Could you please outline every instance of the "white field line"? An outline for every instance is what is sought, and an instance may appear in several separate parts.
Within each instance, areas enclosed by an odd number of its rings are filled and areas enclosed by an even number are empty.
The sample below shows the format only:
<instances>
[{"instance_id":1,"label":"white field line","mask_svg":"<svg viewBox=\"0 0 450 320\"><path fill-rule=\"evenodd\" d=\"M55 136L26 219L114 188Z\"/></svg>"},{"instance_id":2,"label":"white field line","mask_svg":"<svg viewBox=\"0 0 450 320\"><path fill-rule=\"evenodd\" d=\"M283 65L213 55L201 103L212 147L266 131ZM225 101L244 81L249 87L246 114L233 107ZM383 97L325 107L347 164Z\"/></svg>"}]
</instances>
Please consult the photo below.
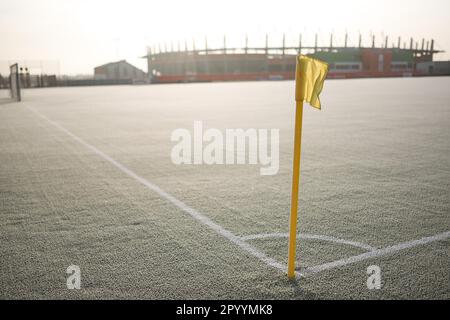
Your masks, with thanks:
<instances>
[{"instance_id":1,"label":"white field line","mask_svg":"<svg viewBox=\"0 0 450 320\"><path fill-rule=\"evenodd\" d=\"M367 244L362 243L358 242L341 239L329 236L322 235L304 234L298 234L298 239L317 240L331 242L348 245L356 247L370 251L376 250L377 249ZM246 236L241 237L241 239L246 241L251 240L259 239L282 238L288 238L289 234L287 233L271 233L267 234L258 234Z\"/></svg>"},{"instance_id":2,"label":"white field line","mask_svg":"<svg viewBox=\"0 0 450 320\"><path fill-rule=\"evenodd\" d=\"M300 273L297 273L297 276L303 276L320 272L344 266L369 259L383 256L392 254L399 251L431 243L437 241L447 240L450 236L450 231L449 231L432 236L420 239L402 243L384 248L383 249L379 249L358 255L315 266L307 268Z\"/></svg>"},{"instance_id":3,"label":"white field line","mask_svg":"<svg viewBox=\"0 0 450 320\"><path fill-rule=\"evenodd\" d=\"M204 215L163 190L154 184L137 174L133 171L74 134L59 124L48 118L32 107L24 106L28 109L70 137L113 165L121 171L132 178L133 178L171 203L189 215L193 218L214 231L236 245L243 250L258 258L266 264L277 269L284 271L286 270L286 266L269 257L228 230L227 230Z\"/></svg>"},{"instance_id":4,"label":"white field line","mask_svg":"<svg viewBox=\"0 0 450 320\"><path fill-rule=\"evenodd\" d=\"M240 237L227 230L202 214L166 192L147 180L141 177L123 165L77 136L62 126L43 115L32 107L25 106L31 111L57 128L105 160L109 162L123 172L170 202L183 211L187 213L193 218L212 229L245 251L256 257L268 265L284 272L287 269L285 265L269 257L249 244L244 239L251 240L247 237ZM297 277L301 277L344 266L369 259L392 254L399 251L434 242L448 239L450 236L450 230L443 233L420 239L402 243L381 249L376 249L366 253L307 268L301 272L296 272Z\"/></svg>"}]
</instances>

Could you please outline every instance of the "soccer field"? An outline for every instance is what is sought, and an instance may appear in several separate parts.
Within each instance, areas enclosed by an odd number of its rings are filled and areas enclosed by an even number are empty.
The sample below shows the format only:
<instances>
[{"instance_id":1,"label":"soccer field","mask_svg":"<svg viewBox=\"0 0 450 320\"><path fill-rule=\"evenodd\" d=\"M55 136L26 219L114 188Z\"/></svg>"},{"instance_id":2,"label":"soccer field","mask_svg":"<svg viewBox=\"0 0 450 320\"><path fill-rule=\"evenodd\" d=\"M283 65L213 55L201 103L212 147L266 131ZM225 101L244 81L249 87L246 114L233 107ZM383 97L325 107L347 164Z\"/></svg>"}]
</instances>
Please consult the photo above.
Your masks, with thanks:
<instances>
[{"instance_id":1,"label":"soccer field","mask_svg":"<svg viewBox=\"0 0 450 320\"><path fill-rule=\"evenodd\" d=\"M306 106L304 115L297 249L297 280L289 281L286 276L295 102L293 81L31 89L22 91L22 103L8 103L0 99L0 298L33 298L245 299L450 299L450 90L450 77L434 78L380 79L327 81L321 96L322 111ZM172 132L180 127L192 131L195 120L203 121L205 128L229 129L242 128L280 129L279 173L271 176L260 175L260 165L174 165L171 159ZM66 268L75 264L81 269L81 290L68 290ZM374 264L381 269L382 289L369 290L367 268Z\"/></svg>"}]
</instances>

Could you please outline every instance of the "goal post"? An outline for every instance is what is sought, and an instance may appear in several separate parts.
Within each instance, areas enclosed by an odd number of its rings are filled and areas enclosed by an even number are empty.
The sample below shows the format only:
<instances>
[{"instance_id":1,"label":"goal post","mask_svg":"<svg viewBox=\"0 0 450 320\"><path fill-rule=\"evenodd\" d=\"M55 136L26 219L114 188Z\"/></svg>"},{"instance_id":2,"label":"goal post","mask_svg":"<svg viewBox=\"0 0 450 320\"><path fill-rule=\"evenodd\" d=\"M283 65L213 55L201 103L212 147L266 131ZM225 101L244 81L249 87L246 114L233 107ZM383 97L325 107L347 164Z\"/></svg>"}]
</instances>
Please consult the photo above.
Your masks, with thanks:
<instances>
[{"instance_id":1,"label":"goal post","mask_svg":"<svg viewBox=\"0 0 450 320\"><path fill-rule=\"evenodd\" d=\"M20 82L19 67L17 63L10 66L10 78L9 76L10 84L10 95L12 99L17 101L21 101L21 91Z\"/></svg>"}]
</instances>

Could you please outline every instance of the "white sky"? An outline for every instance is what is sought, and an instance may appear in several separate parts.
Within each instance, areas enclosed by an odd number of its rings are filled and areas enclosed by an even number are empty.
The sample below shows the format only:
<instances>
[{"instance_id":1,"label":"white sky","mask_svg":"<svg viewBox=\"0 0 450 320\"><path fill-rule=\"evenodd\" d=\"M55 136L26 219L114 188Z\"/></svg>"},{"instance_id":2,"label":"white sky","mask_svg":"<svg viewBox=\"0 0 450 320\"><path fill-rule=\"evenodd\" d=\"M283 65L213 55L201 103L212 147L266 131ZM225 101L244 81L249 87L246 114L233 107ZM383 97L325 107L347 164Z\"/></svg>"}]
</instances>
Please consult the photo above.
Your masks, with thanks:
<instances>
[{"instance_id":1,"label":"white sky","mask_svg":"<svg viewBox=\"0 0 450 320\"><path fill-rule=\"evenodd\" d=\"M362 33L368 44L371 32L376 35L378 44L382 43L382 35L390 35L389 43L396 42L399 35L409 44L409 39L435 38L437 49L450 51L450 0L444 0L286 0L224 0L159 0L0 0L0 69L7 61L24 60L53 60L43 65L57 66L61 74L88 74L93 72L93 67L113 60L125 59L146 70L146 62L138 57L146 54L146 47L166 43L188 40L190 47L194 38L198 47L203 46L206 35L210 46L222 44L223 35L227 33L227 44L243 46L246 32L249 36L250 45L263 45L265 33L269 33L271 44L281 43L282 34L287 33L287 43L297 44L299 32L304 34L305 42L313 44L314 33L318 32L323 43L329 43L329 32L334 31L336 40L342 42L346 29L349 33L351 43L356 44L358 32ZM438 55L437 59L450 59L450 53Z\"/></svg>"}]
</instances>

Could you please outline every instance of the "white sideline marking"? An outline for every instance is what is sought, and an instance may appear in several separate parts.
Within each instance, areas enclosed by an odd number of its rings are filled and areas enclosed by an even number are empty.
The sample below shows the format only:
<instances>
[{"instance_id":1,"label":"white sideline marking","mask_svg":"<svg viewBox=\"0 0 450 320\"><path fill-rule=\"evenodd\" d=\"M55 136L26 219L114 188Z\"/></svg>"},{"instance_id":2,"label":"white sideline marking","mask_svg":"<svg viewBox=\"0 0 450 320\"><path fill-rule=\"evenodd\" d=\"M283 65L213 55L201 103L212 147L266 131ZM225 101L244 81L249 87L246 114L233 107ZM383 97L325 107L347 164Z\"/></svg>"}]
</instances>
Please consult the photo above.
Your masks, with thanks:
<instances>
[{"instance_id":1,"label":"white sideline marking","mask_svg":"<svg viewBox=\"0 0 450 320\"><path fill-rule=\"evenodd\" d=\"M302 234L298 234L299 239L318 240L348 245L364 249L370 251L376 250L377 249L367 244L362 243L358 242L341 239L329 236L322 235ZM241 239L246 241L249 240L261 239L274 238L288 238L290 234L286 233L271 233L267 234L258 234L246 236L241 237Z\"/></svg>"},{"instance_id":2,"label":"white sideline marking","mask_svg":"<svg viewBox=\"0 0 450 320\"><path fill-rule=\"evenodd\" d=\"M227 230L202 214L166 192L147 180L137 174L98 149L78 137L62 126L48 118L33 108L28 106L24 106L31 111L51 124L113 165L129 176L133 178L155 192L198 221L214 230L245 251L256 257L268 265L285 272L286 266L271 258L249 244L243 239L251 240L247 237L240 237ZM443 233L420 239L402 243L381 249L376 249L366 253L307 268L300 272L296 272L297 278L344 266L369 259L388 255L403 250L430 243L447 239L450 237L450 230ZM321 237L331 238L332 237L320 236Z\"/></svg>"},{"instance_id":3,"label":"white sideline marking","mask_svg":"<svg viewBox=\"0 0 450 320\"><path fill-rule=\"evenodd\" d=\"M212 229L245 251L256 257L268 265L285 272L286 266L269 257L251 245L242 240L240 237L235 235L199 212L176 198L149 181L142 177L95 147L74 134L59 124L46 117L38 111L31 107L25 105L25 107L57 128L102 158L110 163L129 176L133 178L171 203L183 211L187 213L193 218Z\"/></svg>"},{"instance_id":4,"label":"white sideline marking","mask_svg":"<svg viewBox=\"0 0 450 320\"><path fill-rule=\"evenodd\" d=\"M450 231L449 231L432 236L420 239L402 243L381 249L377 249L373 251L354 256L315 266L307 268L300 273L302 274L297 274L297 276L302 276L310 274L318 273L323 271L328 270L366 260L372 258L379 257L387 255L403 250L430 243L437 241L448 239L450 236Z\"/></svg>"}]
</instances>

